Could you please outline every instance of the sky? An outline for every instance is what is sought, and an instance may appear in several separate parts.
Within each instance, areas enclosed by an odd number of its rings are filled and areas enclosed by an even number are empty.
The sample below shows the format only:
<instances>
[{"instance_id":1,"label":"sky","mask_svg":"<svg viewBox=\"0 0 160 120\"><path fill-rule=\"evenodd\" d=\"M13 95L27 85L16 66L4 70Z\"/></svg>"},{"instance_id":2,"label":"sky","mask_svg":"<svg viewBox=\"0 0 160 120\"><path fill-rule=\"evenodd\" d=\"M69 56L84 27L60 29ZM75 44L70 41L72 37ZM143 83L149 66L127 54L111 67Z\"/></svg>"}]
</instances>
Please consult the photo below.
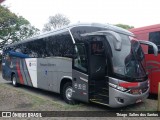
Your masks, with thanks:
<instances>
[{"instance_id":1,"label":"sky","mask_svg":"<svg viewBox=\"0 0 160 120\"><path fill-rule=\"evenodd\" d=\"M1 4L8 6L11 11L26 18L32 25L42 30L44 24L48 22L48 20L49 16L53 16L58 13L62 14L69 18L71 22L71 24L78 23L101 23L118 24L118 23L130 25L135 27L139 27L151 25L160 23L160 0L7 0Z\"/></svg>"}]
</instances>

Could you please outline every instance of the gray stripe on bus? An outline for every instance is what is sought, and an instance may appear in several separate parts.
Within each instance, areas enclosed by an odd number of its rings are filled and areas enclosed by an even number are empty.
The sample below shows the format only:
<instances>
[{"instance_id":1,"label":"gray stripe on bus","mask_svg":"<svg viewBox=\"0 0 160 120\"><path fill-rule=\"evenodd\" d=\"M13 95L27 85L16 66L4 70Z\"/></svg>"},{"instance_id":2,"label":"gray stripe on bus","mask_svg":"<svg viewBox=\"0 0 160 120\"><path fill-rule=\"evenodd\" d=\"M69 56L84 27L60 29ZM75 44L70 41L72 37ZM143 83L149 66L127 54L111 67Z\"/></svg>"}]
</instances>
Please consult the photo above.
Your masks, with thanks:
<instances>
[{"instance_id":1,"label":"gray stripe on bus","mask_svg":"<svg viewBox=\"0 0 160 120\"><path fill-rule=\"evenodd\" d=\"M26 76L28 83L29 86L33 86L29 72L27 66L25 59L24 59L23 63L24 61L24 68Z\"/></svg>"},{"instance_id":2,"label":"gray stripe on bus","mask_svg":"<svg viewBox=\"0 0 160 120\"><path fill-rule=\"evenodd\" d=\"M25 59L23 59L23 68L26 79L28 85L31 86L32 86L30 82L30 78L29 78L27 69L26 68Z\"/></svg>"}]
</instances>

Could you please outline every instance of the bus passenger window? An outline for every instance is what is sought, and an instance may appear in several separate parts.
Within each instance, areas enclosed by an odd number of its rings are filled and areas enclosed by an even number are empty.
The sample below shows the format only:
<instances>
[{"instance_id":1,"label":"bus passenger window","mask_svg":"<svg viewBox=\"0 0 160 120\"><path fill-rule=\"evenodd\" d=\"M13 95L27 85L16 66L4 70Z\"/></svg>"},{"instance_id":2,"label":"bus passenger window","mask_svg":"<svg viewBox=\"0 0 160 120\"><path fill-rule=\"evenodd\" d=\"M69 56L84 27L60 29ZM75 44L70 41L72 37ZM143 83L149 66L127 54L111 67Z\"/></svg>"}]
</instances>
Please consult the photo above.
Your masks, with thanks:
<instances>
[{"instance_id":1,"label":"bus passenger window","mask_svg":"<svg viewBox=\"0 0 160 120\"><path fill-rule=\"evenodd\" d=\"M149 35L149 41L153 42L154 43L158 46L158 53L160 53L160 31L155 31L157 32L150 32ZM153 54L153 47L151 46L149 46L148 50L148 54Z\"/></svg>"},{"instance_id":2,"label":"bus passenger window","mask_svg":"<svg viewBox=\"0 0 160 120\"><path fill-rule=\"evenodd\" d=\"M75 67L85 72L87 72L87 62L86 55L85 46L81 44L77 44L75 47L75 52L74 63L74 67Z\"/></svg>"}]
</instances>

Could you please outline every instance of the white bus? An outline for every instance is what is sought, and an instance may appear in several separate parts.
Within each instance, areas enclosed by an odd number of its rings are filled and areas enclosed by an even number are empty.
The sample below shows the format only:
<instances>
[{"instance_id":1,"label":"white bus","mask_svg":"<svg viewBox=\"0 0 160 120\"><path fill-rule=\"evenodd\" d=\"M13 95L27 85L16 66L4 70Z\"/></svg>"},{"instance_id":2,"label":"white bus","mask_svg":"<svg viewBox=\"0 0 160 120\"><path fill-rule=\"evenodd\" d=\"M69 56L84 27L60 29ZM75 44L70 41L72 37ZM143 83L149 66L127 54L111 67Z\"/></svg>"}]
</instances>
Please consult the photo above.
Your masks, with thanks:
<instances>
[{"instance_id":1,"label":"white bus","mask_svg":"<svg viewBox=\"0 0 160 120\"><path fill-rule=\"evenodd\" d=\"M2 71L2 75L4 79L12 81L13 86L20 84L55 92L61 94L66 102L70 104L74 104L78 101L89 102L93 102L105 105L112 107L120 107L140 102L144 100L148 97L149 87L149 82L145 70L143 66L144 62L144 54L142 50L140 45L140 41L134 40L134 35L130 32L126 30L110 25L96 24L78 24L69 26L25 40L9 45L5 46L3 50ZM152 43L143 41L143 44L147 44L153 46L156 55L157 53L157 47Z\"/></svg>"}]
</instances>

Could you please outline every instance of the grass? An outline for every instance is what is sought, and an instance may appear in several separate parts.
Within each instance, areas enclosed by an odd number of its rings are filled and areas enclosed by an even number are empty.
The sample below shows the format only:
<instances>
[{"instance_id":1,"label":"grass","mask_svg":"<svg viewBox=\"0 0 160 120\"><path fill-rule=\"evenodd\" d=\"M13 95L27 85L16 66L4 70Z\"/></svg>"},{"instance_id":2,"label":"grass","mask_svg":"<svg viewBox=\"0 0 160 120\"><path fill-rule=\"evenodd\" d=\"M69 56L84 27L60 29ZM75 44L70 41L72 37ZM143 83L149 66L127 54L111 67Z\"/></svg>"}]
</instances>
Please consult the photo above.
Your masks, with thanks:
<instances>
[{"instance_id":1,"label":"grass","mask_svg":"<svg viewBox=\"0 0 160 120\"><path fill-rule=\"evenodd\" d=\"M36 107L37 109L40 105L41 106L45 107L45 105L51 108L53 106L55 108L65 110L72 110L80 108L82 105L83 104L73 105L69 105L65 103L64 104L57 101L55 101L51 99L47 99L44 97L37 94L36 96L35 93L29 92L25 90L21 91L23 90L9 86L6 84L0 84L0 86L3 90L3 88L7 88L8 91L13 90L11 91L15 91L22 96L26 96L30 101L32 105L33 103L32 109L35 109L36 111Z\"/></svg>"},{"instance_id":2,"label":"grass","mask_svg":"<svg viewBox=\"0 0 160 120\"><path fill-rule=\"evenodd\" d=\"M52 97L46 97L42 94L46 94L44 93L40 94L40 95L34 92L28 90L26 90L30 88L24 89L23 90L23 85L20 89L16 88L13 87L7 84L1 84L0 82L0 89L5 89L9 91L16 91L16 93L20 95L17 96L23 97L21 98L22 100L24 96L25 98L27 97L29 101L27 101L33 105L28 109L34 110L38 110L36 109L43 110L64 110L69 111L86 110L84 109L93 111L92 110L92 106L91 108L86 105L82 103L77 105L69 105L60 100L52 100ZM156 111L157 109L157 100L153 100L149 99L142 103L135 105L128 106L121 110L126 111ZM107 109L106 107L106 110L110 110L109 108ZM118 110L120 110L119 108ZM96 107L95 108L96 110ZM99 107L98 108L99 110ZM101 107L100 108L101 110Z\"/></svg>"}]
</instances>

